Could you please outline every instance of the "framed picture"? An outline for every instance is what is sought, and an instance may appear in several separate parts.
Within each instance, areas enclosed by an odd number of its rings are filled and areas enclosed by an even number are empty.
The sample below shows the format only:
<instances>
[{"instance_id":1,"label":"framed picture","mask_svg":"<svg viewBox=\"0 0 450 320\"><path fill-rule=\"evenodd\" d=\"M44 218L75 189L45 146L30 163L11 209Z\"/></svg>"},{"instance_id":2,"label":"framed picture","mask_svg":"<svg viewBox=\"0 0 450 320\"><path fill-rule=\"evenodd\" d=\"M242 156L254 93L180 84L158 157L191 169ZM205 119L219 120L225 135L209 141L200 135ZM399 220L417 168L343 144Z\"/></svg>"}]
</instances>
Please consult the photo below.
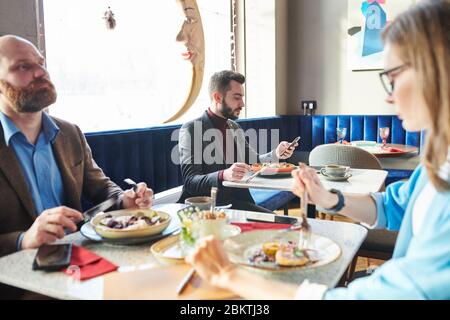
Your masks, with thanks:
<instances>
[{"instance_id":1,"label":"framed picture","mask_svg":"<svg viewBox=\"0 0 450 320\"><path fill-rule=\"evenodd\" d=\"M377 70L383 68L383 53L384 47L381 38L381 34L384 29L398 14L407 9L418 0L348 0L348 28L347 32L348 44L347 52L349 69L354 71L369 70Z\"/></svg>"}]
</instances>

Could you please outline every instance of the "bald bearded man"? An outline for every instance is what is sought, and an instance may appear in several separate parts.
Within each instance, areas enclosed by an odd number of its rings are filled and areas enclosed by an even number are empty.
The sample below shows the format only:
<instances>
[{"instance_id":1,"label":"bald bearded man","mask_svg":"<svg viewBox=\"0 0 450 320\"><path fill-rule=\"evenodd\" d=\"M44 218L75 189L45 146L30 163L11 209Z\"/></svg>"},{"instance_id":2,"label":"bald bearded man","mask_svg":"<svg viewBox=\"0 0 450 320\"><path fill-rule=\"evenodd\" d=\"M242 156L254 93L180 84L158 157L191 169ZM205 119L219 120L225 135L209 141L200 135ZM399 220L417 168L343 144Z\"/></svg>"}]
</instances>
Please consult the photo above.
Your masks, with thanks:
<instances>
[{"instance_id":1,"label":"bald bearded man","mask_svg":"<svg viewBox=\"0 0 450 320\"><path fill-rule=\"evenodd\" d=\"M153 192L144 183L140 183L136 192L130 189L125 192L108 178L93 160L91 152L83 134L77 126L50 116L42 110L55 102L58 95L46 69L44 57L32 43L20 37L8 35L0 38L0 233L0 257L22 249L36 248L46 243L50 243L65 236L66 230L77 231L76 223L82 220L81 208L81 199L82 195L96 204L116 195L121 199L120 206L124 208L150 207Z\"/></svg>"}]
</instances>

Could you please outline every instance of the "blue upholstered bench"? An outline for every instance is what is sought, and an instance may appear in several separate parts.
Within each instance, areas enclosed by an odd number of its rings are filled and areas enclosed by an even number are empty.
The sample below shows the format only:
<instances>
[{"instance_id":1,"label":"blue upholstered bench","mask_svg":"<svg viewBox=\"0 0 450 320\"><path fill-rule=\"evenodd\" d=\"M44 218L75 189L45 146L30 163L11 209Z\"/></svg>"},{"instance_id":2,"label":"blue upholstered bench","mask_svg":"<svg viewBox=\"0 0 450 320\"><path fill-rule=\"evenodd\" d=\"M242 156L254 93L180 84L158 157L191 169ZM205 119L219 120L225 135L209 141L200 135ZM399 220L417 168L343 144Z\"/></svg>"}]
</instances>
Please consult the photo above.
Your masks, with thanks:
<instances>
[{"instance_id":1,"label":"blue upholstered bench","mask_svg":"<svg viewBox=\"0 0 450 320\"><path fill-rule=\"evenodd\" d=\"M155 199L157 203L169 199L172 203L181 190L179 186L183 184L179 165L171 161L172 151L175 150L175 157L178 158L177 141L172 141L172 136L179 137L175 131L179 129L180 125L171 126L89 133L85 135L91 148L94 159L109 177L123 188L129 187L122 181L128 177L136 181L145 181L157 194L157 198L161 195L161 199ZM271 129L280 129L280 139L289 139L286 137L298 135L298 116L280 116L254 119L244 119L239 121L244 130L251 128L267 130L268 134ZM285 207L294 196L291 192L250 189L250 191L257 204L270 210L275 210ZM269 139L266 150L270 150Z\"/></svg>"},{"instance_id":2,"label":"blue upholstered bench","mask_svg":"<svg viewBox=\"0 0 450 320\"><path fill-rule=\"evenodd\" d=\"M109 177L123 188L127 187L123 181L127 177L137 181L145 181L157 194L178 187L183 184L179 165L171 160L173 153L178 156L177 140L179 125L90 133L86 134L87 141L91 147L94 159ZM382 126L389 126L392 131L387 143L394 143L407 144L421 147L422 135L418 133L405 132L402 128L400 120L395 116L338 116L334 115L314 116L304 116L292 115L240 120L238 121L245 131L250 128L257 130L263 129L260 134L266 132L268 138L271 130L278 130L280 140L292 141L298 134L302 137L297 154L310 152L316 145L336 142L336 126L346 126L349 130L345 139L349 141L358 140L379 140L378 133L378 128ZM295 196L289 192L251 189L251 193L257 204L271 210L275 210L283 207ZM390 170L386 184L409 177L411 171L405 170ZM265 152L271 149L270 143L272 139L266 139L267 144L261 152ZM294 158L290 160L294 163L300 158ZM306 162L304 157L302 161Z\"/></svg>"},{"instance_id":3,"label":"blue upholstered bench","mask_svg":"<svg viewBox=\"0 0 450 320\"><path fill-rule=\"evenodd\" d=\"M390 133L387 143L404 144L418 147L420 152L424 139L424 132L408 132L403 129L400 119L396 116L386 115L381 116L375 115L318 115L314 116L299 116L299 125L302 142L299 150L310 151L320 144L332 143L336 142L336 127L344 127L348 128L345 140L350 141L364 140L381 142L378 132L380 127L390 127ZM391 183L400 180L409 178L413 170L387 169L388 175L385 184L386 186Z\"/></svg>"}]
</instances>

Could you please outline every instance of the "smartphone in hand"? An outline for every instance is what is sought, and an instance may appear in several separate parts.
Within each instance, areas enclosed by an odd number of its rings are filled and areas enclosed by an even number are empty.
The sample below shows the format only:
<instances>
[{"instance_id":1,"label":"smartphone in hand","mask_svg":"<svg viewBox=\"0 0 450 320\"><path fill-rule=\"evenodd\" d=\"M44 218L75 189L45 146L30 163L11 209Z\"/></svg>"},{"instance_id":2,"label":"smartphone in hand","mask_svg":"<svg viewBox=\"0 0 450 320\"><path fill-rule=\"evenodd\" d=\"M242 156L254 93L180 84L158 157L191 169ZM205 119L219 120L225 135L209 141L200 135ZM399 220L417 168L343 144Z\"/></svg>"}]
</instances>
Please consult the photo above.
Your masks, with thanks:
<instances>
[{"instance_id":1,"label":"smartphone in hand","mask_svg":"<svg viewBox=\"0 0 450 320\"><path fill-rule=\"evenodd\" d=\"M301 137L299 136L295 138L289 145L288 149L292 148L300 139Z\"/></svg>"},{"instance_id":2,"label":"smartphone in hand","mask_svg":"<svg viewBox=\"0 0 450 320\"><path fill-rule=\"evenodd\" d=\"M300 136L296 137L289 145L288 148L284 151L282 155L284 155L286 152L288 150L295 146L295 144L299 141L301 137Z\"/></svg>"}]
</instances>

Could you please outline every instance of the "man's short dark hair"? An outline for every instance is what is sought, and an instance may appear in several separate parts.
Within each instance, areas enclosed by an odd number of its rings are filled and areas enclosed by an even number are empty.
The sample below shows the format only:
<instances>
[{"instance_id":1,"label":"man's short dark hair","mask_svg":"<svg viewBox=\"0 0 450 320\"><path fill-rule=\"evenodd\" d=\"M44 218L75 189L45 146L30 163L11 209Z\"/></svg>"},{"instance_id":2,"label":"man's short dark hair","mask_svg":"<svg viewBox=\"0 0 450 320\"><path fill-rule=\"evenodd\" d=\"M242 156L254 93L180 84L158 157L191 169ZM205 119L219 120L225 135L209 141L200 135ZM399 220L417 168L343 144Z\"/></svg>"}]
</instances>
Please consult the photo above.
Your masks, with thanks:
<instances>
[{"instance_id":1,"label":"man's short dark hair","mask_svg":"<svg viewBox=\"0 0 450 320\"><path fill-rule=\"evenodd\" d=\"M240 73L228 70L217 72L213 74L210 80L209 87L209 92L211 99L213 93L217 91L221 93L225 97L226 92L230 90L230 83L232 80L236 81L241 84L245 84L245 79L244 75L240 74Z\"/></svg>"}]
</instances>

